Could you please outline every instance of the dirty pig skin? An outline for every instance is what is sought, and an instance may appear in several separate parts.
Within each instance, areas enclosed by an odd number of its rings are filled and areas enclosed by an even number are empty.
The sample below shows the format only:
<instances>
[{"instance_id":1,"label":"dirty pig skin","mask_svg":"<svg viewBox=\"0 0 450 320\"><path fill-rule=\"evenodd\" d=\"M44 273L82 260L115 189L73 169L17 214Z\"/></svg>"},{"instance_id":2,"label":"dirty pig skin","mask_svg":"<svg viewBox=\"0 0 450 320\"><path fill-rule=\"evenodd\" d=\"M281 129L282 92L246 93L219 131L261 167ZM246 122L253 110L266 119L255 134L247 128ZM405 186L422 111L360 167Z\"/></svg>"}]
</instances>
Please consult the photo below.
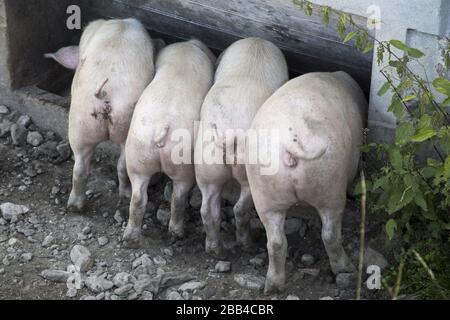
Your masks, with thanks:
<instances>
[{"instance_id":1,"label":"dirty pig skin","mask_svg":"<svg viewBox=\"0 0 450 320\"><path fill-rule=\"evenodd\" d=\"M211 308L212 307L190 307L183 304L183 306L177 307L176 315L203 315L204 318L207 318L210 312Z\"/></svg>"}]
</instances>

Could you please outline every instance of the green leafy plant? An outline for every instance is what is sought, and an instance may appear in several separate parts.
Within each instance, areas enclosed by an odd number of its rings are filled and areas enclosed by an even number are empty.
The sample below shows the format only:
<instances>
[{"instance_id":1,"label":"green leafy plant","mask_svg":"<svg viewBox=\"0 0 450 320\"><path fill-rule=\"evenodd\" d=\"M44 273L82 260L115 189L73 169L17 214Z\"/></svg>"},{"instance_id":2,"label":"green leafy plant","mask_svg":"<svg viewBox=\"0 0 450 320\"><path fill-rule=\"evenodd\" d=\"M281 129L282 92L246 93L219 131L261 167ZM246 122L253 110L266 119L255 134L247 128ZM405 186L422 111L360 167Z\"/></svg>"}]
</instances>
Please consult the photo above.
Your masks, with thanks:
<instances>
[{"instance_id":1,"label":"green leafy plant","mask_svg":"<svg viewBox=\"0 0 450 320\"><path fill-rule=\"evenodd\" d=\"M385 221L384 232L389 240L397 237L406 251L402 258L403 264L411 260L411 253L430 249L422 260L437 268L432 287L436 287L436 281L449 278L440 276L448 273L446 269L450 261L444 249L450 241L450 116L447 109L450 104L450 80L440 76L431 81L418 75L411 67L412 62L420 66L425 53L398 40L380 41L369 34L367 30L357 25L350 14L340 12L328 7L319 7L306 0L294 0L301 10L310 16L316 9L322 13L324 23L328 26L334 14L337 22L336 27L337 32L345 43L352 41L359 50L365 53L375 49L380 72L386 81L377 93L381 96L390 95L388 111L394 114L397 120L394 142L370 143L361 148L366 157L366 164L376 167L370 171L366 183L368 195L369 212L383 214ZM424 270L424 265L415 261L405 267L404 278L405 288L427 293L422 296L430 299L430 290L421 291L420 286L427 287L429 283L418 270ZM448 45L443 57L446 72L450 72L450 40L446 38ZM358 184L356 188L356 194L360 193L362 185ZM441 289L439 297L444 297L441 293L448 289ZM444 281L447 285L450 289L450 281Z\"/></svg>"}]
</instances>

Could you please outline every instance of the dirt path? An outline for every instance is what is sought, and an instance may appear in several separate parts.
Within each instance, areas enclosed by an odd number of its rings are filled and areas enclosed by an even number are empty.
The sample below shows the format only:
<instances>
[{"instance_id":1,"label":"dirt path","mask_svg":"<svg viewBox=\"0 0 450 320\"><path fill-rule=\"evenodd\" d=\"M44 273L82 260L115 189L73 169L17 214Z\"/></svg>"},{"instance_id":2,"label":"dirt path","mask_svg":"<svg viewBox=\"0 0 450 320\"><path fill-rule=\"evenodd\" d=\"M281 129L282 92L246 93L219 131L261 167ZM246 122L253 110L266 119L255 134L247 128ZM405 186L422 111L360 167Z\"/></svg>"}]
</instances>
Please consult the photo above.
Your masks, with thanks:
<instances>
[{"instance_id":1,"label":"dirt path","mask_svg":"<svg viewBox=\"0 0 450 320\"><path fill-rule=\"evenodd\" d=\"M252 253L247 253L234 246L234 226L230 213L232 204L225 202L223 230L226 245L230 250L226 261L231 262L231 272L220 273L214 271L218 261L204 254L204 238L198 206L198 194L194 196L187 210L187 232L184 240L173 243L167 235L167 229L157 218L157 210L163 218L169 205L164 196L164 190L167 182L165 178L149 189L149 203L146 214L142 250L131 250L123 248L120 240L123 232L126 218L116 215L117 189L114 160L103 154L96 154L89 182L89 205L82 214L67 212L65 206L71 184L72 160L63 161L64 145L54 134L41 131L32 124L26 130L39 132L44 140L35 148L24 140L17 146L12 145L10 132L6 132L0 139L0 204L9 203L26 206L30 211L19 216L16 222L0 218L0 299L230 299L283 299L287 297L305 299L352 299L354 295L354 285L337 284L330 270L327 257L320 238L320 224L317 219L297 219L289 237L288 287L285 293L274 296L264 296L262 290L244 288L235 281L236 274L249 279L251 285L260 286L267 268L267 262L264 233L255 219L252 227L257 239L257 250ZM82 245L90 251L94 261L93 265L88 272L81 275L81 279L91 284L76 291L68 289L67 284L44 279L41 275L43 270L66 270L71 263L70 252L76 244ZM343 233L347 250L351 255L358 249L358 213L349 202ZM19 113L0 114L0 121L20 122ZM150 279L165 279L165 286L161 281L156 289L149 285ZM364 289L364 298L374 299L381 295ZM120 272L127 279L124 284L113 279ZM144 255L146 263L141 263L136 259ZM180 287L187 279L195 279L184 286ZM110 287L113 282L119 282L120 290L116 286Z\"/></svg>"}]
</instances>

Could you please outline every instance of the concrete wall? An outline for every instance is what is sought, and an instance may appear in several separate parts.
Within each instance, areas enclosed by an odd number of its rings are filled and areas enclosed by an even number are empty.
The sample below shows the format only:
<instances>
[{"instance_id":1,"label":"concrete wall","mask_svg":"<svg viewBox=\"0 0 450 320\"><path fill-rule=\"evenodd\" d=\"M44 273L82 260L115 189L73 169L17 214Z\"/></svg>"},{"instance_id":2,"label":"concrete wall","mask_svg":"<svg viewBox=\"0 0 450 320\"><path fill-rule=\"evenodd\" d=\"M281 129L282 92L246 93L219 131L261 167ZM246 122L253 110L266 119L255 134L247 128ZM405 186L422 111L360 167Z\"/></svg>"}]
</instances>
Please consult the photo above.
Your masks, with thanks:
<instances>
[{"instance_id":1,"label":"concrete wall","mask_svg":"<svg viewBox=\"0 0 450 320\"><path fill-rule=\"evenodd\" d=\"M428 55L420 61L422 65L412 64L411 68L424 76L424 68L429 79L433 79L438 74L442 75L442 60L441 55L442 37L448 35L450 31L450 0L405 0L401 1L383 0L312 0L315 4L328 5L339 10L365 16L369 15L367 11L370 5L377 5L381 10L381 28L375 31L375 35L378 40L385 40L398 39L410 46L416 47ZM386 110L391 102L388 94L380 98L377 94L380 87L385 83L385 79L380 73L380 67L373 62L370 102L369 119L370 135L373 140L390 140L396 124L396 118ZM376 49L373 56L376 62Z\"/></svg>"},{"instance_id":2,"label":"concrete wall","mask_svg":"<svg viewBox=\"0 0 450 320\"><path fill-rule=\"evenodd\" d=\"M7 26L6 10L4 1L0 0L0 87L9 87L10 82L9 71L7 67L9 62L7 61L8 57Z\"/></svg>"}]
</instances>

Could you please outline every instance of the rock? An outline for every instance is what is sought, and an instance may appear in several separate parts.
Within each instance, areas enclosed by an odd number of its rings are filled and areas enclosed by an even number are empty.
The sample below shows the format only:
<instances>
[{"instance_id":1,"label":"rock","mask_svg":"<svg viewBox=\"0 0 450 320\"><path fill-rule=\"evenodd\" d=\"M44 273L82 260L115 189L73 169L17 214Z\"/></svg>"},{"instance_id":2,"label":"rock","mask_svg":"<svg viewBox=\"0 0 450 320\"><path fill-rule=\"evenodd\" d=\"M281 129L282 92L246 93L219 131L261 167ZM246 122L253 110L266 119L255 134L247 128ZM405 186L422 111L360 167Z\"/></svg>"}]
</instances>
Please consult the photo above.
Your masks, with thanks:
<instances>
[{"instance_id":1,"label":"rock","mask_svg":"<svg viewBox=\"0 0 450 320\"><path fill-rule=\"evenodd\" d=\"M131 291L127 297L127 300L132 301L132 300L136 300L138 298L138 294L136 292L132 291Z\"/></svg>"},{"instance_id":2,"label":"rock","mask_svg":"<svg viewBox=\"0 0 450 320\"><path fill-rule=\"evenodd\" d=\"M154 257L153 260L154 264L158 265L159 266L165 266L167 263L166 259L164 257L157 255L159 256Z\"/></svg>"},{"instance_id":3,"label":"rock","mask_svg":"<svg viewBox=\"0 0 450 320\"><path fill-rule=\"evenodd\" d=\"M303 223L303 221L297 218L289 218L291 219L287 219L285 223L285 228L284 226L286 236L298 233Z\"/></svg>"},{"instance_id":4,"label":"rock","mask_svg":"<svg viewBox=\"0 0 450 320\"><path fill-rule=\"evenodd\" d=\"M117 223L121 225L124 221L124 220L121 214L120 210L116 210L114 217L114 219Z\"/></svg>"},{"instance_id":5,"label":"rock","mask_svg":"<svg viewBox=\"0 0 450 320\"><path fill-rule=\"evenodd\" d=\"M78 292L77 293L77 289L73 288L72 288L68 289L68 290L66 294L66 297L71 298L72 298L76 297Z\"/></svg>"},{"instance_id":6,"label":"rock","mask_svg":"<svg viewBox=\"0 0 450 320\"><path fill-rule=\"evenodd\" d=\"M46 142L45 142L38 147L36 151L38 155L48 158L53 159L59 157L59 155L57 151L56 152L57 143L53 141L48 141Z\"/></svg>"},{"instance_id":7,"label":"rock","mask_svg":"<svg viewBox=\"0 0 450 320\"><path fill-rule=\"evenodd\" d=\"M9 238L8 237L6 234L0 234L0 243L2 243L8 241Z\"/></svg>"},{"instance_id":8,"label":"rock","mask_svg":"<svg viewBox=\"0 0 450 320\"><path fill-rule=\"evenodd\" d=\"M249 263L254 266L256 267L260 267L264 266L265 262L265 260L261 255L260 257L259 255L249 260Z\"/></svg>"},{"instance_id":9,"label":"rock","mask_svg":"<svg viewBox=\"0 0 450 320\"><path fill-rule=\"evenodd\" d=\"M7 107L4 105L0 105L0 115L4 115L9 113L9 111L8 107Z\"/></svg>"},{"instance_id":10,"label":"rock","mask_svg":"<svg viewBox=\"0 0 450 320\"><path fill-rule=\"evenodd\" d=\"M85 283L89 290L90 290L95 293L100 293L109 290L114 286L113 282L108 280L103 277L95 276L91 276L86 279Z\"/></svg>"},{"instance_id":11,"label":"rock","mask_svg":"<svg viewBox=\"0 0 450 320\"><path fill-rule=\"evenodd\" d=\"M141 295L140 300L153 300L153 293L148 291L143 291Z\"/></svg>"},{"instance_id":12,"label":"rock","mask_svg":"<svg viewBox=\"0 0 450 320\"><path fill-rule=\"evenodd\" d=\"M174 253L172 248L168 247L170 248L166 248L162 249L163 254L169 257L172 257Z\"/></svg>"},{"instance_id":13,"label":"rock","mask_svg":"<svg viewBox=\"0 0 450 320\"><path fill-rule=\"evenodd\" d=\"M186 282L197 279L196 278L196 277L192 275L187 273L171 272L167 272L161 275L160 286L162 288L170 287L180 285Z\"/></svg>"},{"instance_id":14,"label":"rock","mask_svg":"<svg viewBox=\"0 0 450 320\"><path fill-rule=\"evenodd\" d=\"M43 248L44 247L48 247L52 245L55 239L54 238L52 235L49 235L45 237L42 243Z\"/></svg>"},{"instance_id":15,"label":"rock","mask_svg":"<svg viewBox=\"0 0 450 320\"><path fill-rule=\"evenodd\" d=\"M364 264L366 267L373 265L378 266L381 270L385 269L388 265L388 263L386 259L382 254L375 250L370 247L366 247L364 255Z\"/></svg>"},{"instance_id":16,"label":"rock","mask_svg":"<svg viewBox=\"0 0 450 320\"><path fill-rule=\"evenodd\" d=\"M46 140L53 141L57 140L57 136L55 132L51 131L48 131L45 136Z\"/></svg>"},{"instance_id":17,"label":"rock","mask_svg":"<svg viewBox=\"0 0 450 320\"><path fill-rule=\"evenodd\" d=\"M336 284L339 289L348 289L353 288L356 286L356 282L357 278L355 273L341 273L336 276Z\"/></svg>"},{"instance_id":18,"label":"rock","mask_svg":"<svg viewBox=\"0 0 450 320\"><path fill-rule=\"evenodd\" d=\"M162 278L157 277L152 279L150 276L145 274L138 277L134 284L134 290L139 294L145 291L152 292L150 293L157 294L159 290L159 286L161 279Z\"/></svg>"},{"instance_id":19,"label":"rock","mask_svg":"<svg viewBox=\"0 0 450 320\"><path fill-rule=\"evenodd\" d=\"M11 203L7 202L0 205L0 210L4 219L13 223L17 221L21 215L25 214L29 212L29 208L26 206L22 205L18 205Z\"/></svg>"},{"instance_id":20,"label":"rock","mask_svg":"<svg viewBox=\"0 0 450 320\"><path fill-rule=\"evenodd\" d=\"M202 195L200 190L197 185L192 191L191 197L189 203L192 208L196 209L200 209L202 204Z\"/></svg>"},{"instance_id":21,"label":"rock","mask_svg":"<svg viewBox=\"0 0 450 320\"><path fill-rule=\"evenodd\" d=\"M219 261L215 266L215 271L219 273L223 273L231 271L231 262L227 261Z\"/></svg>"},{"instance_id":22,"label":"rock","mask_svg":"<svg viewBox=\"0 0 450 320\"><path fill-rule=\"evenodd\" d=\"M27 129L23 126L17 124L13 124L10 129L11 133L11 136L13 144L17 146L22 146L26 144L27 140Z\"/></svg>"},{"instance_id":23,"label":"rock","mask_svg":"<svg viewBox=\"0 0 450 320\"><path fill-rule=\"evenodd\" d=\"M23 115L19 117L20 118L16 121L16 125L17 124L24 127L24 128L28 128L31 124L32 122L31 118L27 115Z\"/></svg>"},{"instance_id":24,"label":"rock","mask_svg":"<svg viewBox=\"0 0 450 320\"><path fill-rule=\"evenodd\" d=\"M31 261L33 257L33 254L31 253L23 253L20 258L21 260L22 261L26 263L27 262Z\"/></svg>"},{"instance_id":25,"label":"rock","mask_svg":"<svg viewBox=\"0 0 450 320\"><path fill-rule=\"evenodd\" d=\"M307 275L309 275L313 277L317 277L320 273L320 269L314 268L300 268L299 271L302 277L306 274Z\"/></svg>"},{"instance_id":26,"label":"rock","mask_svg":"<svg viewBox=\"0 0 450 320\"><path fill-rule=\"evenodd\" d=\"M103 236L102 236L97 239L99 246L103 247L104 246L108 244L109 243L109 239L107 237Z\"/></svg>"},{"instance_id":27,"label":"rock","mask_svg":"<svg viewBox=\"0 0 450 320\"><path fill-rule=\"evenodd\" d=\"M82 233L85 235L89 235L91 232L91 227L89 226L87 226L82 229Z\"/></svg>"},{"instance_id":28,"label":"rock","mask_svg":"<svg viewBox=\"0 0 450 320\"><path fill-rule=\"evenodd\" d=\"M177 292L175 291L171 291L166 295L166 299L169 300L184 300L182 296Z\"/></svg>"},{"instance_id":29,"label":"rock","mask_svg":"<svg viewBox=\"0 0 450 320\"><path fill-rule=\"evenodd\" d=\"M57 195L61 190L62 189L58 186L53 186L51 190L51 194L53 195Z\"/></svg>"},{"instance_id":30,"label":"rock","mask_svg":"<svg viewBox=\"0 0 450 320\"><path fill-rule=\"evenodd\" d=\"M48 270L43 270L41 273L41 277L42 277L47 280L57 283L67 283L67 281L71 275L71 273L69 272L64 271L60 270L54 270L46 269Z\"/></svg>"},{"instance_id":31,"label":"rock","mask_svg":"<svg viewBox=\"0 0 450 320\"><path fill-rule=\"evenodd\" d=\"M166 185L164 191L164 198L167 202L171 202L171 199L173 191L173 186L171 181L168 181Z\"/></svg>"},{"instance_id":32,"label":"rock","mask_svg":"<svg viewBox=\"0 0 450 320\"><path fill-rule=\"evenodd\" d=\"M22 242L16 238L12 237L14 238L9 239L8 244L8 246L14 248L14 247L18 247L22 245Z\"/></svg>"},{"instance_id":33,"label":"rock","mask_svg":"<svg viewBox=\"0 0 450 320\"><path fill-rule=\"evenodd\" d=\"M10 129L13 124L11 121L4 119L0 122L0 138L6 137L10 132Z\"/></svg>"},{"instance_id":34,"label":"rock","mask_svg":"<svg viewBox=\"0 0 450 320\"><path fill-rule=\"evenodd\" d=\"M132 281L135 280L133 276L131 274L124 272L120 272L115 275L113 279L113 282L116 287L122 287L128 284Z\"/></svg>"},{"instance_id":35,"label":"rock","mask_svg":"<svg viewBox=\"0 0 450 320\"><path fill-rule=\"evenodd\" d=\"M81 272L85 272L89 270L92 267L93 263L93 259L90 252L86 247L79 245L75 245L72 249L70 253L70 257L72 262L77 266L79 267Z\"/></svg>"},{"instance_id":36,"label":"rock","mask_svg":"<svg viewBox=\"0 0 450 320\"><path fill-rule=\"evenodd\" d=\"M154 263L152 259L147 255L149 254L143 254L142 256L134 260L132 264L132 268L135 269L142 267L142 268L144 272L142 273L146 273L148 274L152 273L152 272L154 268Z\"/></svg>"},{"instance_id":37,"label":"rock","mask_svg":"<svg viewBox=\"0 0 450 320\"><path fill-rule=\"evenodd\" d=\"M114 294L115 294L122 297L128 294L130 290L132 290L134 286L132 285L134 284L127 284L114 290Z\"/></svg>"},{"instance_id":38,"label":"rock","mask_svg":"<svg viewBox=\"0 0 450 320\"><path fill-rule=\"evenodd\" d=\"M310 254L303 254L301 258L301 262L304 266L308 267L312 266L315 262L315 258Z\"/></svg>"},{"instance_id":39,"label":"rock","mask_svg":"<svg viewBox=\"0 0 450 320\"><path fill-rule=\"evenodd\" d=\"M192 292L196 290L201 290L206 287L206 282L200 281L189 281L191 282L187 282L181 285L179 288L180 291L188 291Z\"/></svg>"},{"instance_id":40,"label":"rock","mask_svg":"<svg viewBox=\"0 0 450 320\"><path fill-rule=\"evenodd\" d=\"M159 208L157 212L157 219L161 224L162 225L167 227L169 225L170 217L170 210L165 209L161 208Z\"/></svg>"},{"instance_id":41,"label":"rock","mask_svg":"<svg viewBox=\"0 0 450 320\"><path fill-rule=\"evenodd\" d=\"M62 162L66 161L70 158L72 153L69 143L65 142L63 143L61 143L56 146L56 150L59 155L59 161Z\"/></svg>"},{"instance_id":42,"label":"rock","mask_svg":"<svg viewBox=\"0 0 450 320\"><path fill-rule=\"evenodd\" d=\"M286 298L286 300L300 300L300 298L298 296L294 295L288 295Z\"/></svg>"},{"instance_id":43,"label":"rock","mask_svg":"<svg viewBox=\"0 0 450 320\"><path fill-rule=\"evenodd\" d=\"M44 140L44 139L40 133L35 131L33 132L28 132L27 139L28 144L33 145L31 146L37 147L40 145L41 145Z\"/></svg>"},{"instance_id":44,"label":"rock","mask_svg":"<svg viewBox=\"0 0 450 320\"><path fill-rule=\"evenodd\" d=\"M319 298L319 300L333 300L335 299L329 296L327 296Z\"/></svg>"},{"instance_id":45,"label":"rock","mask_svg":"<svg viewBox=\"0 0 450 320\"><path fill-rule=\"evenodd\" d=\"M264 288L264 285L265 281L264 277L248 274L236 274L234 277L234 281L241 287L247 289L256 290L260 290Z\"/></svg>"}]
</instances>

